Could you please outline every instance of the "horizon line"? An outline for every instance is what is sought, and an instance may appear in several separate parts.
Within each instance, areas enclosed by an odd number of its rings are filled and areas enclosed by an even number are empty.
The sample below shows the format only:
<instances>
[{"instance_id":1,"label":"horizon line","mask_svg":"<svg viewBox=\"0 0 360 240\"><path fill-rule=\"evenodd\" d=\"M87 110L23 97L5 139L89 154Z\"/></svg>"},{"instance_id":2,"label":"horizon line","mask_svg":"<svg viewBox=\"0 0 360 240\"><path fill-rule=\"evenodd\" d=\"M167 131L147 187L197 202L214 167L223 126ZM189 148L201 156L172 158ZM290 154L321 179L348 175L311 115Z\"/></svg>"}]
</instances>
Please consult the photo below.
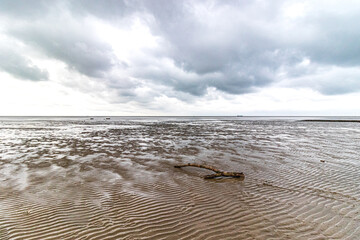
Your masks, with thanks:
<instances>
[{"instance_id":1,"label":"horizon line","mask_svg":"<svg viewBox=\"0 0 360 240\"><path fill-rule=\"evenodd\" d=\"M0 115L0 117L360 117L359 115Z\"/></svg>"}]
</instances>

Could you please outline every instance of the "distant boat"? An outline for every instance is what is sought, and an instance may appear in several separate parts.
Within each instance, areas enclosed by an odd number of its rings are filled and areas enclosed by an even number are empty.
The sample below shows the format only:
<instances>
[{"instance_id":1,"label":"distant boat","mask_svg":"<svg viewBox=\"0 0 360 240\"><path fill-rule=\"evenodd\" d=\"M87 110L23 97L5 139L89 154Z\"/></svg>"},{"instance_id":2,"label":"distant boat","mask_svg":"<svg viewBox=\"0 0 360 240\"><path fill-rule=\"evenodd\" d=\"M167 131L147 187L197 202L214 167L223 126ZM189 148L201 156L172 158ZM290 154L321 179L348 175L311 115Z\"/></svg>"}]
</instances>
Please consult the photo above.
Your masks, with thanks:
<instances>
[{"instance_id":1,"label":"distant boat","mask_svg":"<svg viewBox=\"0 0 360 240\"><path fill-rule=\"evenodd\" d=\"M243 115L238 115L235 117L243 117Z\"/></svg>"},{"instance_id":2,"label":"distant boat","mask_svg":"<svg viewBox=\"0 0 360 240\"><path fill-rule=\"evenodd\" d=\"M108 118L105 118L105 120L110 120L110 117L106 117Z\"/></svg>"}]
</instances>

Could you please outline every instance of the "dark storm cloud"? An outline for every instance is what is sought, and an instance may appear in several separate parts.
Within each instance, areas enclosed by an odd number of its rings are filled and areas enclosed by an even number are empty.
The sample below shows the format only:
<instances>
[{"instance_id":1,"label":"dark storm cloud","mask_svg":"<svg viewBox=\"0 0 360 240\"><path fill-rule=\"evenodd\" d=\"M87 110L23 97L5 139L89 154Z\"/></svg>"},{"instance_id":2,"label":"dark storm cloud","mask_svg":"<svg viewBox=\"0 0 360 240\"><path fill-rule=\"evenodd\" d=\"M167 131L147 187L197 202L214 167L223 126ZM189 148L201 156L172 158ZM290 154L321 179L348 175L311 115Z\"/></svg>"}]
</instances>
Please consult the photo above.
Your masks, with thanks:
<instances>
[{"instance_id":1,"label":"dark storm cloud","mask_svg":"<svg viewBox=\"0 0 360 240\"><path fill-rule=\"evenodd\" d=\"M326 94L346 93L360 90L360 84L352 84L357 77L356 73L344 77L344 70L334 73L334 77L329 77L324 69L336 66L346 68L360 66L360 46L357 42L360 36L360 32L354 23L360 20L360 9L340 4L342 10L338 11L336 4L324 5L329 2L316 1L308 2L312 8L302 16L294 19L283 17L283 10L288 5L300 1L189 1L165 0L105 1L31 1L21 2L5 0L0 2L0 11L17 24L8 27L7 32L20 41L37 49L47 56L63 61L71 68L90 77L104 80L110 89L115 89L127 99L139 97L133 90L141 84L148 84L165 86L182 93L187 93L194 96L202 96L211 87L230 94L242 94L255 91L259 88L268 86L286 78L290 87L309 87ZM152 34L162 39L165 44L155 51L149 51L139 60L126 60L126 67L121 64L122 60L115 57L111 46L102 41L102 36L95 35L86 21L90 17L100 20L119 28L126 28L129 23L126 19L133 17L140 19L150 30ZM170 59L182 74L169 67L157 62L153 59ZM130 69L118 75L111 73L118 68ZM300 65L307 58L312 64ZM134 79L138 79L134 85L130 83ZM346 81L339 79L352 79ZM299 83L300 79L306 79Z\"/></svg>"},{"instance_id":2,"label":"dark storm cloud","mask_svg":"<svg viewBox=\"0 0 360 240\"><path fill-rule=\"evenodd\" d=\"M39 67L33 64L32 61L23 56L19 55L15 51L11 51L7 49L0 49L0 69L12 75L17 78L26 80L39 81L48 79L48 72L39 68Z\"/></svg>"}]
</instances>

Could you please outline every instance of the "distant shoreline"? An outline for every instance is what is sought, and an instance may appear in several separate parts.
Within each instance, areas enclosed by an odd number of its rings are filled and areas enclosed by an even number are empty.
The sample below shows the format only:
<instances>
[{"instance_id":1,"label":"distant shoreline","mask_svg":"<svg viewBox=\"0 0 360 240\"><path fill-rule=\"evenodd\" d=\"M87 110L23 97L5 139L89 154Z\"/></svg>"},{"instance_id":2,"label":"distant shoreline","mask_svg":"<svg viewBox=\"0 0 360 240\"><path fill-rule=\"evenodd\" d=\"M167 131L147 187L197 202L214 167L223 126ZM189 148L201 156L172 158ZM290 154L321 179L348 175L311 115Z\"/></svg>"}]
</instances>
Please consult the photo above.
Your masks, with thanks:
<instances>
[{"instance_id":1,"label":"distant shoreline","mask_svg":"<svg viewBox=\"0 0 360 240\"><path fill-rule=\"evenodd\" d=\"M301 120L299 121L306 122L355 122L360 123L360 120L337 120L321 119L308 119L306 120Z\"/></svg>"}]
</instances>

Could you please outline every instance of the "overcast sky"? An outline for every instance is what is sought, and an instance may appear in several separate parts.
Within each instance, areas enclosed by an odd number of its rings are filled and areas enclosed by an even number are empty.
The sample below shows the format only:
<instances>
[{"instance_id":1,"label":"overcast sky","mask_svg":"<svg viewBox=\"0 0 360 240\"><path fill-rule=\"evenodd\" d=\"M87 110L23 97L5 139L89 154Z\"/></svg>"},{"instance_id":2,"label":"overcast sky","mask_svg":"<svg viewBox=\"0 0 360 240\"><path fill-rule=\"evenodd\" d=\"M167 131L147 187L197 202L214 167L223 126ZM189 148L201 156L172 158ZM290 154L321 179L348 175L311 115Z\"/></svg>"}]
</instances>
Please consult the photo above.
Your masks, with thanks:
<instances>
[{"instance_id":1,"label":"overcast sky","mask_svg":"<svg viewBox=\"0 0 360 240\"><path fill-rule=\"evenodd\" d=\"M251 0L198 0L111 0L107 1L87 0L40 0L28 1L0 0L0 115L239 115L360 115L360 6L359 1L317 0L305 1Z\"/></svg>"}]
</instances>

